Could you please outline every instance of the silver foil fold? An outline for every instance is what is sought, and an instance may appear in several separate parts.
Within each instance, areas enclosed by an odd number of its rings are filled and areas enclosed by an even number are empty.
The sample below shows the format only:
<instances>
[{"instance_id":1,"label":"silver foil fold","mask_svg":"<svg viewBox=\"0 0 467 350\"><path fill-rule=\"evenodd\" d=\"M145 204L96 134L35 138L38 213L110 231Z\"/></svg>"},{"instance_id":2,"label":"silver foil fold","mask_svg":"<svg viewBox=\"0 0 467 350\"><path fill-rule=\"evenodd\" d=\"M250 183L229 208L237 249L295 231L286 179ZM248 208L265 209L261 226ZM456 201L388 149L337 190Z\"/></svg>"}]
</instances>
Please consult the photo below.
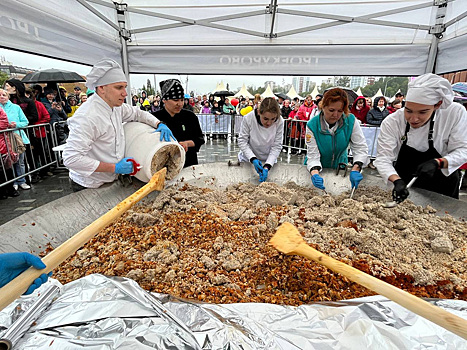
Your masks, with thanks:
<instances>
[{"instance_id":1,"label":"silver foil fold","mask_svg":"<svg viewBox=\"0 0 467 350\"><path fill-rule=\"evenodd\" d=\"M93 274L72 282L62 287L60 295L16 344L14 349L120 349L243 349L317 349L322 350L333 349L467 349L467 341L381 296L375 296L336 302L316 303L297 307L255 303L231 304L208 304L178 299L170 296L145 291L134 281L124 278ZM19 316L15 310L26 309L18 306L30 300L21 298L0 313L0 334ZM429 300L435 304L467 320L467 302L458 300Z\"/></svg>"}]
</instances>

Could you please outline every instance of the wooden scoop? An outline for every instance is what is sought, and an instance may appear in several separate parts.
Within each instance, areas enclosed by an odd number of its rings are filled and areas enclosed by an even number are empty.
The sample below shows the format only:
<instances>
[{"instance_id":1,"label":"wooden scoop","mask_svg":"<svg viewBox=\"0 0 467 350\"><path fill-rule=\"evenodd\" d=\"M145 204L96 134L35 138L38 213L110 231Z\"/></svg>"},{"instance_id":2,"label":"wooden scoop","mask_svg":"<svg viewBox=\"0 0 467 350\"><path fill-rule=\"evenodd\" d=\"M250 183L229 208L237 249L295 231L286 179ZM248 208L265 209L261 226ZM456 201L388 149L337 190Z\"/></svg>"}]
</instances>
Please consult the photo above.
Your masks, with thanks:
<instances>
[{"instance_id":1,"label":"wooden scoop","mask_svg":"<svg viewBox=\"0 0 467 350\"><path fill-rule=\"evenodd\" d=\"M6 285L0 289L0 311L23 294L35 279L44 273L48 273L58 266L92 238L100 231L109 224L113 222L126 212L132 206L150 193L156 190L160 191L164 188L165 178L167 169L164 168L154 174L147 184L125 199L108 212L97 219L92 223L60 245L46 256L42 260L46 266L44 270L39 270L32 267L25 271Z\"/></svg>"},{"instance_id":2,"label":"wooden scoop","mask_svg":"<svg viewBox=\"0 0 467 350\"><path fill-rule=\"evenodd\" d=\"M291 223L285 222L277 229L276 233L272 238L269 243L273 245L276 249L283 253L291 255L295 254L299 255L323 265L330 269L343 275L349 279L375 292L388 298L411 311L462 337L467 340L467 321L462 318L429 303L413 295L339 261L319 252L308 245L304 240L296 228Z\"/></svg>"}]
</instances>

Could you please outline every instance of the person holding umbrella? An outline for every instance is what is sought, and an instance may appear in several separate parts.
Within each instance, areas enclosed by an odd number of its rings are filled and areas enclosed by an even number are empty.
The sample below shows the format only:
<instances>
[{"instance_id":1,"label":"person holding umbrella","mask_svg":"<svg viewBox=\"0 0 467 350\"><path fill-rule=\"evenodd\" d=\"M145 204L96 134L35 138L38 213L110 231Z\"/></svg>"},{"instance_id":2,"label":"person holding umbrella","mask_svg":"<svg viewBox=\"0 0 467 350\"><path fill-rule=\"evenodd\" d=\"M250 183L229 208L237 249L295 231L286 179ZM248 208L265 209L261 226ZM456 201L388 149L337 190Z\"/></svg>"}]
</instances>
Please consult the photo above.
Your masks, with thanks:
<instances>
[{"instance_id":1,"label":"person holding umbrella","mask_svg":"<svg viewBox=\"0 0 467 350\"><path fill-rule=\"evenodd\" d=\"M112 182L116 179L118 174L131 174L133 170L133 163L128 158L124 158L125 142L123 126L124 122L136 121L145 123L154 127L156 132L161 132L161 140L169 141L173 137L172 133L168 128L150 113L124 103L126 96L127 79L120 65L112 59L103 59L94 65L87 77L86 87L96 92L76 112L73 117L67 120L70 132L63 154L64 165L69 169L70 182L73 190L77 191L87 188L96 188L106 183Z\"/></svg>"},{"instance_id":2,"label":"person holding umbrella","mask_svg":"<svg viewBox=\"0 0 467 350\"><path fill-rule=\"evenodd\" d=\"M399 203L405 200L409 194L407 183L417 176L414 186L455 198L459 198L459 191L460 177L458 168L467 162L467 112L463 106L453 102L453 90L448 80L431 73L427 73L418 77L409 83L405 106L387 117L381 124L381 131L378 139L377 154L375 164L379 173L388 184L393 184L393 200Z\"/></svg>"}]
</instances>

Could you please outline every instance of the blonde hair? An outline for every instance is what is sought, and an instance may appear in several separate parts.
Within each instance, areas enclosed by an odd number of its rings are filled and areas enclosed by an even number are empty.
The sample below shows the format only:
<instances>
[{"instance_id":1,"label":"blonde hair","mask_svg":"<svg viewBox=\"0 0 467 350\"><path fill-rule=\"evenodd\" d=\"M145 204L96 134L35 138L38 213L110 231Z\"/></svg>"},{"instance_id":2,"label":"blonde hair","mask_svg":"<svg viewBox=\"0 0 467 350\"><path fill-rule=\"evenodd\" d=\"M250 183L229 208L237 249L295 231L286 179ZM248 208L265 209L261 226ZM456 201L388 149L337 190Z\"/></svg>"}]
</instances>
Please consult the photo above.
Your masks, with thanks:
<instances>
[{"instance_id":1,"label":"blonde hair","mask_svg":"<svg viewBox=\"0 0 467 350\"><path fill-rule=\"evenodd\" d=\"M10 95L7 90L0 88L0 92L5 92L5 93L7 96L9 100L10 96Z\"/></svg>"},{"instance_id":2,"label":"blonde hair","mask_svg":"<svg viewBox=\"0 0 467 350\"><path fill-rule=\"evenodd\" d=\"M261 95L259 94L255 94L254 101L255 106L257 103L261 102Z\"/></svg>"}]
</instances>

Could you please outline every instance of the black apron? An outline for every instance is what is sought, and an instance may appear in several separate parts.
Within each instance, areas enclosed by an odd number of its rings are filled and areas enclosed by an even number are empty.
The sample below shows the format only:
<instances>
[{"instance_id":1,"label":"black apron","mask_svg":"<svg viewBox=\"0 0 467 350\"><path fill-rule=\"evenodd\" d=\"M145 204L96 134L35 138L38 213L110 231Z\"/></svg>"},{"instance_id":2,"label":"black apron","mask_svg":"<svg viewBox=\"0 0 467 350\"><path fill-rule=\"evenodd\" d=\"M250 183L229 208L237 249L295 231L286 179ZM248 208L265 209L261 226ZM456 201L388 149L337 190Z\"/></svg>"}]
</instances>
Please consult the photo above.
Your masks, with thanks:
<instances>
[{"instance_id":1,"label":"black apron","mask_svg":"<svg viewBox=\"0 0 467 350\"><path fill-rule=\"evenodd\" d=\"M407 134L410 129L410 125L407 121L405 133L403 139L403 143L399 152L398 158L395 164L395 169L400 177L407 183L413 178L419 165L431 159L442 158L442 157L434 147L433 141L434 111L430 119L430 124L428 138L429 149L424 152L419 151L407 145ZM413 186L459 199L459 192L460 180L459 171L457 170L447 177L438 168L432 178L424 177L419 177Z\"/></svg>"}]
</instances>

